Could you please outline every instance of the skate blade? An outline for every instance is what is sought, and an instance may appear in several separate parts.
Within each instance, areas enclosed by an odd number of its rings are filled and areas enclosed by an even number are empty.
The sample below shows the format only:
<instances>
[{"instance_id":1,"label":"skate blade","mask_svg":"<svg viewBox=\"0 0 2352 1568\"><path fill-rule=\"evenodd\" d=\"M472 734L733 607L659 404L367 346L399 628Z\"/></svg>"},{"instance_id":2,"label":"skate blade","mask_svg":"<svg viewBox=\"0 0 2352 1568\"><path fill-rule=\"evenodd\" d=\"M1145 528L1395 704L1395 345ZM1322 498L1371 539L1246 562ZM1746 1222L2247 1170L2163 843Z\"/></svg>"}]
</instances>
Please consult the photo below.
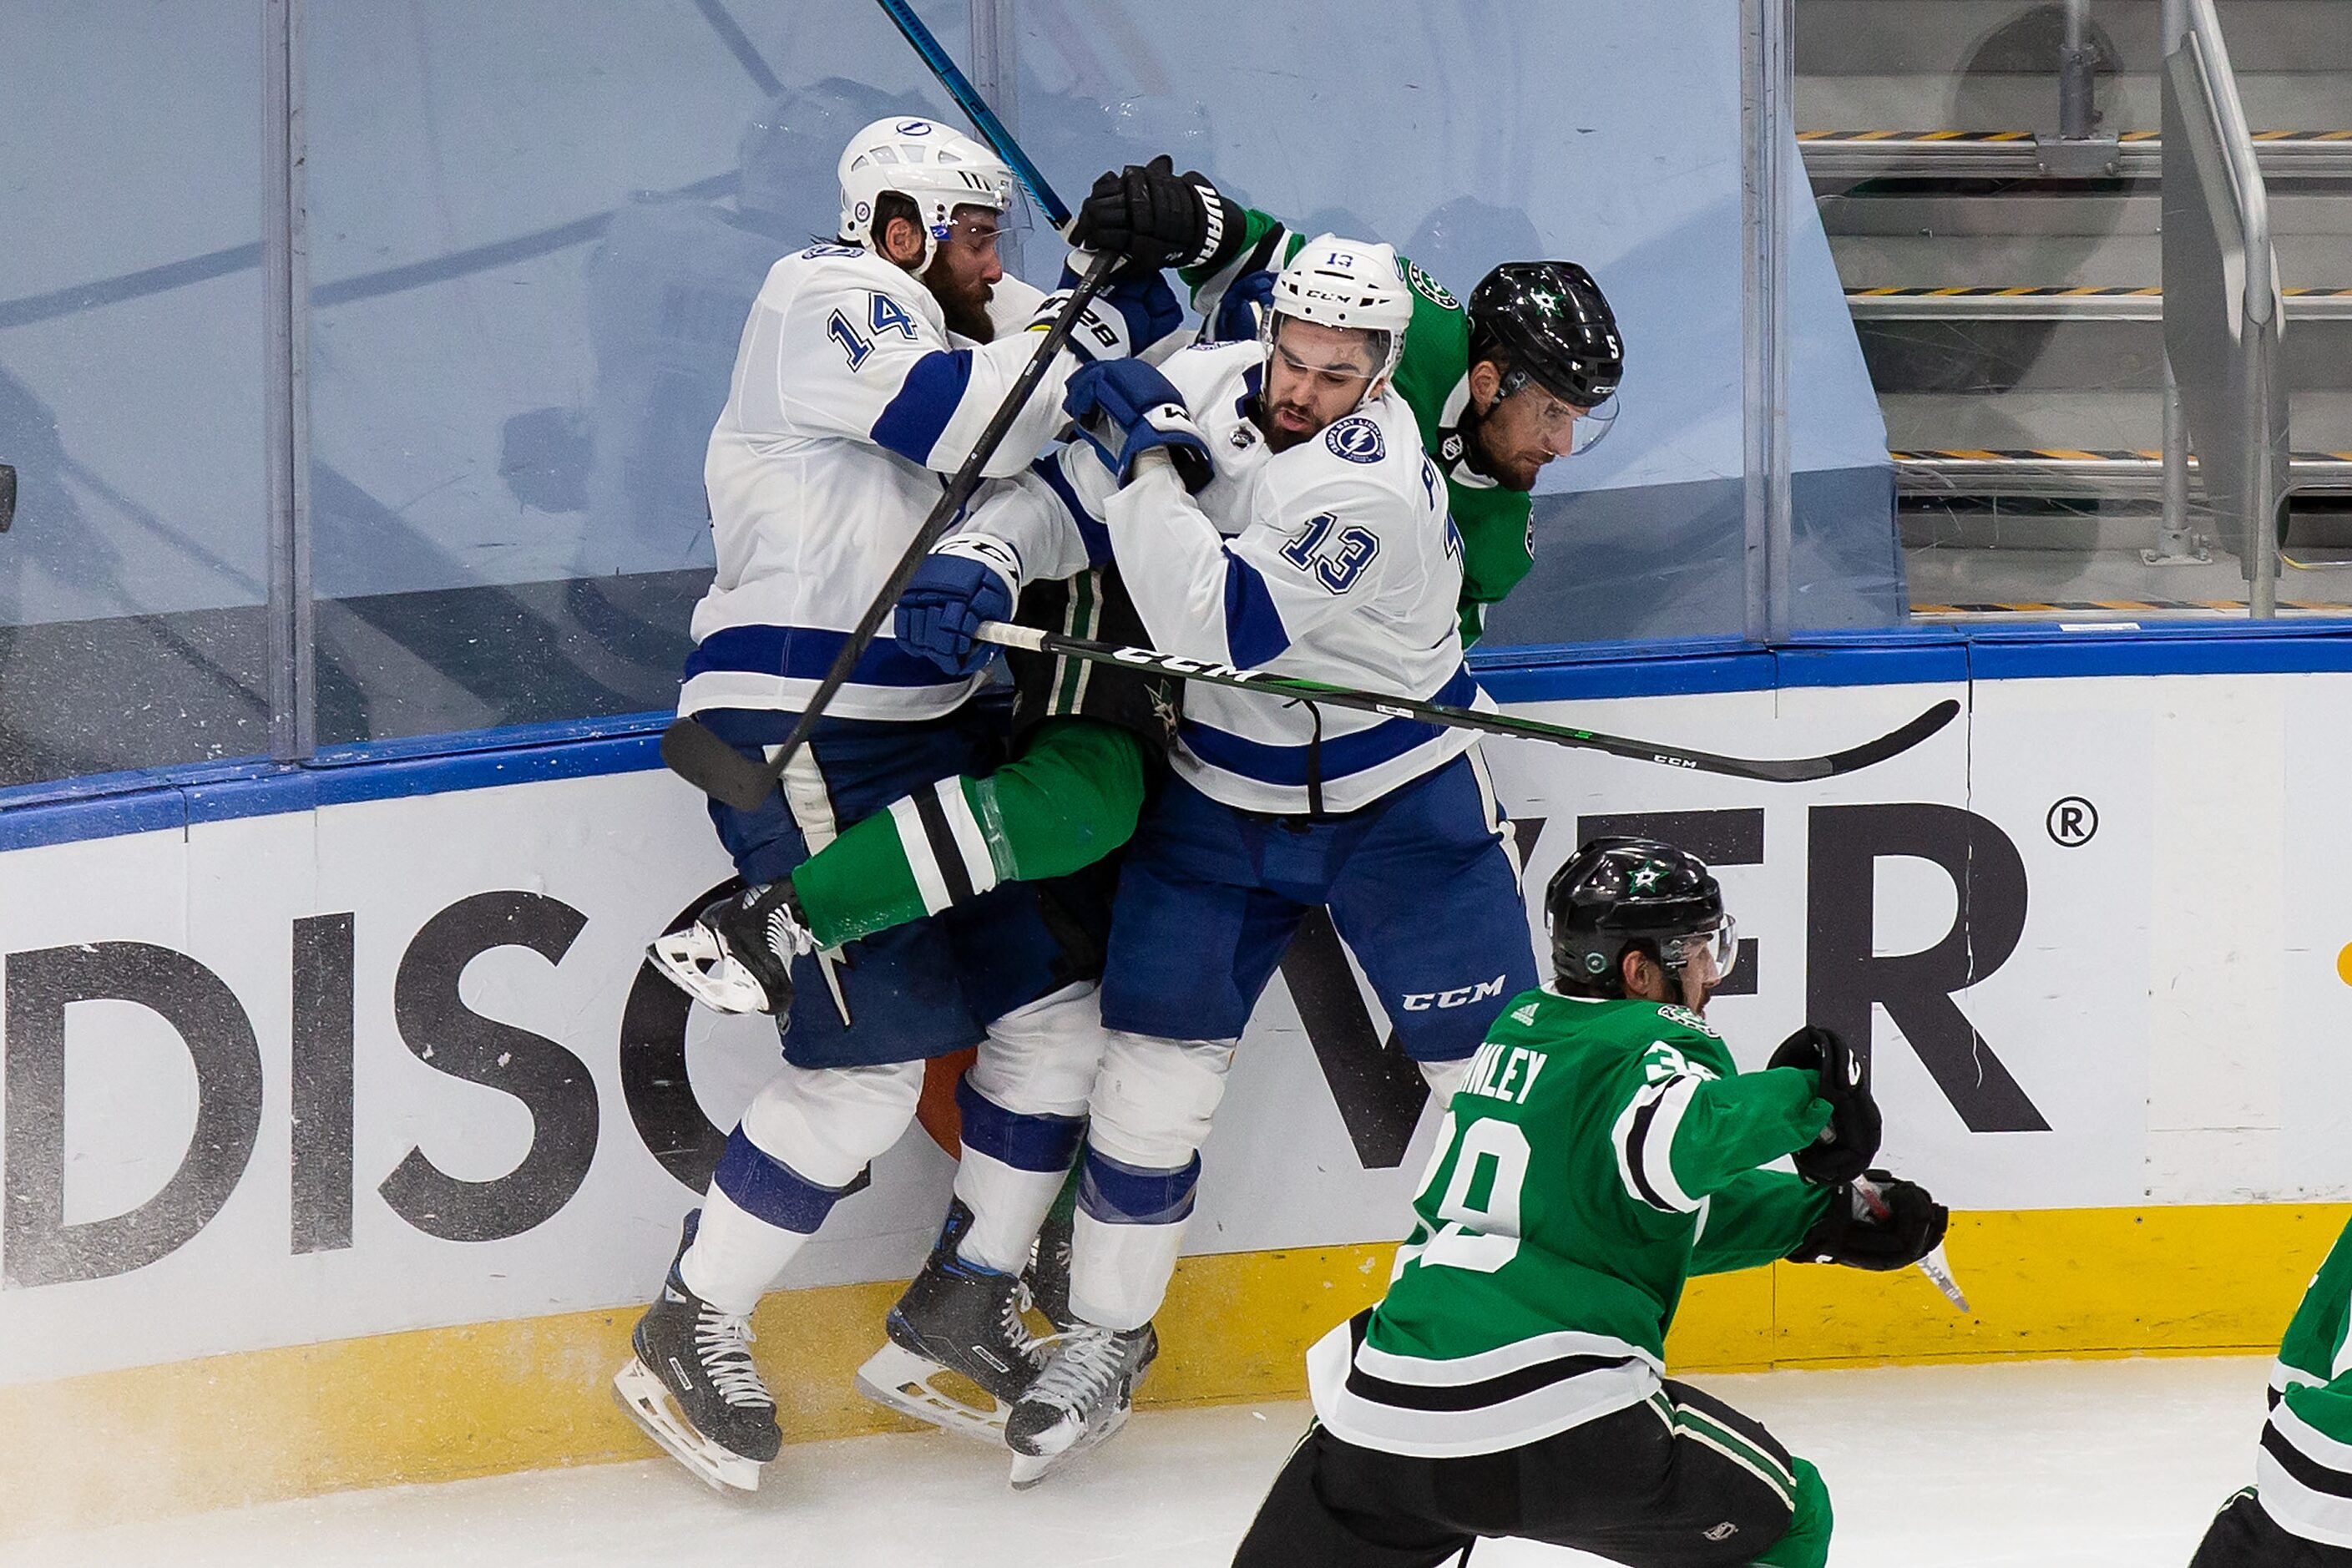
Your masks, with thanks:
<instances>
[{"instance_id":1,"label":"skate blade","mask_svg":"<svg viewBox=\"0 0 2352 1568\"><path fill-rule=\"evenodd\" d=\"M955 1435L1001 1446L1010 1407L942 1364L887 1341L856 1373L856 1387L869 1399ZM951 1392L958 1385L971 1388L992 1403L986 1410Z\"/></svg>"},{"instance_id":2,"label":"skate blade","mask_svg":"<svg viewBox=\"0 0 2352 1568\"><path fill-rule=\"evenodd\" d=\"M748 971L722 952L711 933L698 922L654 940L646 953L656 971L693 998L719 1012L732 1015L761 1013L768 1006L765 991Z\"/></svg>"},{"instance_id":3,"label":"skate blade","mask_svg":"<svg viewBox=\"0 0 2352 1568\"><path fill-rule=\"evenodd\" d=\"M612 1384L615 1401L651 1438L696 1477L723 1495L757 1491L761 1468L758 1462L732 1452L695 1431L676 1411L668 1391L656 1375L634 1358L616 1373Z\"/></svg>"},{"instance_id":4,"label":"skate blade","mask_svg":"<svg viewBox=\"0 0 2352 1568\"><path fill-rule=\"evenodd\" d=\"M1064 1469L1119 1430L1131 1414L1131 1407L1118 1410L1097 1430L1081 1435L1068 1448L1052 1456L1033 1456L1013 1452L1008 1479L1013 1490L1029 1490Z\"/></svg>"}]
</instances>

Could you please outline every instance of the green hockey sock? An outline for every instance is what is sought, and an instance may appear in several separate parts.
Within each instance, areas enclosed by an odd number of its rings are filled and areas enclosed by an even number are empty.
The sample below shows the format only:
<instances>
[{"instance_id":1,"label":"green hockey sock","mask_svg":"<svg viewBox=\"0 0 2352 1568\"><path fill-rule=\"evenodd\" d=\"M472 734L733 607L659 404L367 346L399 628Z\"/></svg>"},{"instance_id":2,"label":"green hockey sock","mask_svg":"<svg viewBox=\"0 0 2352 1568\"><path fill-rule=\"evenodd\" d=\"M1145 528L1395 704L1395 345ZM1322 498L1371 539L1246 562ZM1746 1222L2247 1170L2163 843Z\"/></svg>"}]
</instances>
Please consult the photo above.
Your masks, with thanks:
<instances>
[{"instance_id":1,"label":"green hockey sock","mask_svg":"<svg viewBox=\"0 0 2352 1568\"><path fill-rule=\"evenodd\" d=\"M1758 1568L1825 1568L1833 1521L1828 1490L1817 1468L1803 1458L1792 1458L1792 1469L1796 1481L1793 1515L1790 1530L1772 1548L1754 1560Z\"/></svg>"},{"instance_id":2,"label":"green hockey sock","mask_svg":"<svg viewBox=\"0 0 2352 1568\"><path fill-rule=\"evenodd\" d=\"M986 778L950 778L917 791L853 826L793 873L794 888L818 943L828 948L930 914L984 893L1004 880L1037 879L1067 874L1098 859L1131 837L1140 809L1144 774L1142 742L1124 729L1072 719L1045 726L1021 758Z\"/></svg>"}]
</instances>

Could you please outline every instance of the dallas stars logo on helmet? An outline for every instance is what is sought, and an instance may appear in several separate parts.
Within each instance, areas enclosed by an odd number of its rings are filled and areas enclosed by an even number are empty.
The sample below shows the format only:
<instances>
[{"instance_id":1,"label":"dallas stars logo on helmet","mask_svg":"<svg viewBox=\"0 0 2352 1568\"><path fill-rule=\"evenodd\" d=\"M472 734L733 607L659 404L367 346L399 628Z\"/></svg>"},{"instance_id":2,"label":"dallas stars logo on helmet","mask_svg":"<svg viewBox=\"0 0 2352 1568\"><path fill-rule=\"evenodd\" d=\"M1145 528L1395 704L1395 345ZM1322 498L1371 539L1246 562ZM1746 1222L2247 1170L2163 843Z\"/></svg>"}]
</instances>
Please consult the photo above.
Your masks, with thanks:
<instances>
[{"instance_id":1,"label":"dallas stars logo on helmet","mask_svg":"<svg viewBox=\"0 0 2352 1568\"><path fill-rule=\"evenodd\" d=\"M1658 861L1647 861L1635 870L1631 879L1632 889L1636 893L1654 891L1670 868Z\"/></svg>"}]
</instances>

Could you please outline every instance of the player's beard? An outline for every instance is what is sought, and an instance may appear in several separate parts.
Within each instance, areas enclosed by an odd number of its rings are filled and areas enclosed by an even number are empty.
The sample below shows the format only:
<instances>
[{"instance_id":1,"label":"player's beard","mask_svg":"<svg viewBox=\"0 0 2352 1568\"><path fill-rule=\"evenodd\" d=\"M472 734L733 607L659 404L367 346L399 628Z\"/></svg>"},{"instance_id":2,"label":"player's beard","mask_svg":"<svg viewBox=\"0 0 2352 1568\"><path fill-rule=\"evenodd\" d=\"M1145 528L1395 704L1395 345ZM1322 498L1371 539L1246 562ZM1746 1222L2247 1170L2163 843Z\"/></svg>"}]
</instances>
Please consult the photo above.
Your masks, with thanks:
<instances>
[{"instance_id":1,"label":"player's beard","mask_svg":"<svg viewBox=\"0 0 2352 1568\"><path fill-rule=\"evenodd\" d=\"M1310 438L1315 433L1312 410L1299 404L1269 405L1261 402L1264 412L1263 429L1269 452L1279 454ZM1303 418L1309 427L1304 430L1290 430L1279 424L1276 417L1278 409L1292 413Z\"/></svg>"},{"instance_id":2,"label":"player's beard","mask_svg":"<svg viewBox=\"0 0 2352 1568\"><path fill-rule=\"evenodd\" d=\"M1465 459L1471 469L1506 489L1523 493L1531 490L1543 465L1542 461L1507 461L1496 459L1488 451L1482 431L1500 402L1499 398L1482 415L1473 402L1464 406L1456 429L1463 437Z\"/></svg>"},{"instance_id":3,"label":"player's beard","mask_svg":"<svg viewBox=\"0 0 2352 1568\"><path fill-rule=\"evenodd\" d=\"M950 271L944 252L936 255L921 278L941 307L946 324L951 331L975 342L992 342L995 328L987 310L993 289L986 283L960 284Z\"/></svg>"}]
</instances>

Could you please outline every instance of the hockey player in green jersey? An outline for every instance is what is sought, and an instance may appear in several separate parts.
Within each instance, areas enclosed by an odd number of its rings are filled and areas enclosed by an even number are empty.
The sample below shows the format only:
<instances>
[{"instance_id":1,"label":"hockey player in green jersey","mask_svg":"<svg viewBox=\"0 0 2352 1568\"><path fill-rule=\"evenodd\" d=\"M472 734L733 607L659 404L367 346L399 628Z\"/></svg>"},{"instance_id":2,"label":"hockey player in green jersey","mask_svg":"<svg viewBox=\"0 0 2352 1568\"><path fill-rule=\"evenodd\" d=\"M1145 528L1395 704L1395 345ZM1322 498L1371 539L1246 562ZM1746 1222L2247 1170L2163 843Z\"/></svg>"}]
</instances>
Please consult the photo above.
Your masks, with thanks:
<instances>
[{"instance_id":1,"label":"hockey player in green jersey","mask_svg":"<svg viewBox=\"0 0 2352 1568\"><path fill-rule=\"evenodd\" d=\"M1494 268L1473 292L1466 310L1442 284L1408 258L1401 266L1414 301L1406 357L1395 374L1395 388L1414 412L1427 452L1445 478L1451 516L1464 542L1461 640L1466 648L1481 637L1487 607L1501 601L1532 567L1532 487L1540 469L1555 458L1587 451L1607 433L1617 414L1615 389L1623 357L1616 324L1599 287L1583 268L1566 261L1513 261ZM1195 199L1220 210L1219 239L1209 261L1179 270L1205 321L1203 340L1230 342L1253 336L1271 277L1293 258L1308 238L1267 213L1239 207L1195 174L1171 177L1178 186L1196 181ZM1124 175L1165 185L1164 159Z\"/></svg>"},{"instance_id":2,"label":"hockey player in green jersey","mask_svg":"<svg viewBox=\"0 0 2352 1568\"><path fill-rule=\"evenodd\" d=\"M1131 836L1179 699L1166 680L1040 654L1015 658L1017 759L992 775L945 781L848 826L784 882L758 889L655 945L655 964L698 998L720 1007L751 979L780 1016L789 1007L793 961L983 896L1002 882L1060 878L1097 863ZM1483 632L1486 606L1502 599L1531 566L1531 485L1553 458L1590 449L1613 422L1623 351L1612 310L1590 273L1570 261L1517 261L1499 265L1473 291L1467 307L1407 259L1400 265L1414 307L1393 378L1446 485L1449 512L1463 541L1462 641L1466 649ZM1208 340L1256 337L1255 316L1277 272L1306 241L1275 216L1241 207L1197 174L1173 174L1165 157L1100 177L1075 219L1074 240L1134 256L1156 249L1193 289ZM1017 618L1002 571L950 545L925 563L898 611L899 637L940 659L987 657L970 638L981 620ZM1122 592L1098 570L1066 583L1034 584L1020 599L1018 620L1066 634L1114 641L1147 641Z\"/></svg>"},{"instance_id":3,"label":"hockey player in green jersey","mask_svg":"<svg viewBox=\"0 0 2352 1568\"><path fill-rule=\"evenodd\" d=\"M2270 1383L2271 1412L2259 1443L2256 1485L2233 1496L2213 1521L2190 1568L2352 1568L2352 1225L2347 1225L2316 1275L2288 1327Z\"/></svg>"},{"instance_id":4,"label":"hockey player in green jersey","mask_svg":"<svg viewBox=\"0 0 2352 1568\"><path fill-rule=\"evenodd\" d=\"M1614 838L1587 844L1554 877L1547 891L1556 980L1508 1005L1453 1099L1387 1298L1310 1349L1307 1366L1318 1420L1275 1482L1235 1559L1236 1568L1435 1568L1484 1535L1539 1539L1640 1568L1818 1568L1826 1562L1832 1510L1821 1476L1747 1416L1664 1373L1664 1342L1687 1277L1793 1258L1890 1270L1916 1261L1941 1240L1947 1214L1923 1189L1869 1168L1880 1131L1864 1058L1824 1029L1799 1030L1759 1073L1740 1073L1703 1008L1737 948L1716 880L1697 858L1657 841ZM1793 1154L1796 1175L1759 1168Z\"/></svg>"},{"instance_id":5,"label":"hockey player in green jersey","mask_svg":"<svg viewBox=\"0 0 2352 1568\"><path fill-rule=\"evenodd\" d=\"M1014 658L1013 761L989 774L946 778L854 821L783 879L749 888L653 943L654 964L699 1000L726 1011L757 1007L788 1020L797 966L845 943L966 903L1007 882L1058 879L1098 864L1134 833L1149 785L1171 742L1180 695L1167 679L1038 655ZM1474 292L1470 312L1411 264L1401 265L1395 291L1411 303L1393 384L1412 410L1465 543L1464 636L1527 569L1528 487L1551 457L1588 446L1607 423L1622 351L1608 304L1587 273L1567 262L1507 263ZM970 637L980 620L1012 620L1087 637L1139 644L1150 639L1111 567L1022 586L1017 597L1003 568L972 540L950 539L924 564L898 605L899 643L952 668L975 669L990 652ZM1301 243L1265 215L1245 213L1197 175L1173 175L1164 159L1099 180L1072 237L1108 251L1183 265L1218 292L1202 297L1227 315L1249 291L1237 259L1244 250L1284 263ZM994 1310L1030 1253L1030 1235L951 1213L940 1246L891 1316L888 1332L898 1349L976 1380L1030 1353L1018 1318ZM966 1095L965 1181L1010 1188L1061 1184L1067 1157L1062 1138L996 1137L972 1124L978 1091ZM892 1365L861 1380L878 1398L927 1419L942 1419L938 1398L902 1399L907 1366L885 1352ZM1067 929L1100 939L1108 900L1083 887L1069 900ZM1284 374L1269 347L1264 401L1279 404ZM967 1405L941 1423L969 1428L986 1417ZM1367 390L1361 380L1343 392L1340 414ZM1055 1237L1066 1235L1068 1193L1055 1214ZM1039 1293L1053 1300L1059 1279L1048 1269Z\"/></svg>"}]
</instances>

